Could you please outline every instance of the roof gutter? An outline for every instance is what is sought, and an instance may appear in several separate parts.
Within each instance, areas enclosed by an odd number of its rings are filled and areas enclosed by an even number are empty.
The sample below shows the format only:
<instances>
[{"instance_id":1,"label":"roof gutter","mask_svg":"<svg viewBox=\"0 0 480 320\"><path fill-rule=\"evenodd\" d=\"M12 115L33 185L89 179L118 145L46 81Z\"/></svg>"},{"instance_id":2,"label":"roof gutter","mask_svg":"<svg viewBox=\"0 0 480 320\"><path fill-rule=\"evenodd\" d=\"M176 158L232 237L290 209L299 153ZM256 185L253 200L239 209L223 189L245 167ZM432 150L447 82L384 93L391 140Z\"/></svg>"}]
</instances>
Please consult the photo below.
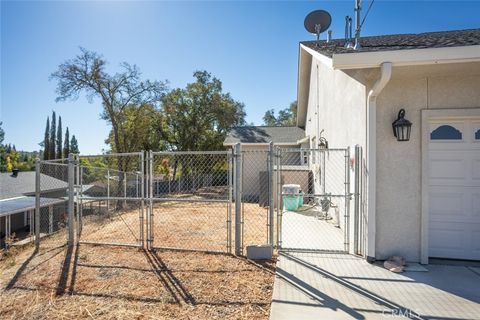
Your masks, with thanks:
<instances>
[{"instance_id":1,"label":"roof gutter","mask_svg":"<svg viewBox=\"0 0 480 320\"><path fill-rule=\"evenodd\" d=\"M250 143L240 142L236 142L234 143L223 143L224 146L228 147L232 147L239 143L243 146L269 146L270 144L269 142L265 143L265 142L258 143L254 143L248 142ZM279 146L293 146L298 145L298 141L296 142L280 142L274 143L274 145Z\"/></svg>"},{"instance_id":2,"label":"roof gutter","mask_svg":"<svg viewBox=\"0 0 480 320\"><path fill-rule=\"evenodd\" d=\"M310 138L310 136L307 136L299 140L297 140L296 144L299 145L304 143L309 142Z\"/></svg>"},{"instance_id":3,"label":"roof gutter","mask_svg":"<svg viewBox=\"0 0 480 320\"><path fill-rule=\"evenodd\" d=\"M469 46L448 47L440 48L432 48L382 51L342 53L334 54L331 60L333 69L351 69L374 68L379 66L386 61L392 62L396 66L428 65L435 64L458 63L471 62L480 61L480 45L471 45Z\"/></svg>"},{"instance_id":4,"label":"roof gutter","mask_svg":"<svg viewBox=\"0 0 480 320\"><path fill-rule=\"evenodd\" d=\"M383 62L381 65L381 69L380 78L377 80L368 94L367 103L367 161L368 183L368 211L367 215L368 219L367 228L367 261L375 260L376 230L376 122L376 101L378 96L390 80L392 72L392 62Z\"/></svg>"}]
</instances>

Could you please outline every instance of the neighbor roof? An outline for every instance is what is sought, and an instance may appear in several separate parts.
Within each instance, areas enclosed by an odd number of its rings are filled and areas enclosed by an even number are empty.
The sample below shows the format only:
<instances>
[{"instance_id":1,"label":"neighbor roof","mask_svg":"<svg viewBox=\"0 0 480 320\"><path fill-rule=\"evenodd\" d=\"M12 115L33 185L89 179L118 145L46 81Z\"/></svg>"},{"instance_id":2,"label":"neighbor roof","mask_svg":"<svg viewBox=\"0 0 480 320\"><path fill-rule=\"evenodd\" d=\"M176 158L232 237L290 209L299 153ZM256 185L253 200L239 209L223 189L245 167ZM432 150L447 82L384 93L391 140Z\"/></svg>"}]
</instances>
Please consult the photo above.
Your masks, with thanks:
<instances>
[{"instance_id":1,"label":"neighbor roof","mask_svg":"<svg viewBox=\"0 0 480 320\"><path fill-rule=\"evenodd\" d=\"M469 29L467 30L462 30L435 32L430 32L414 34L405 34L385 35L365 37L361 37L361 50L356 50L344 48L345 43L345 39L336 39L329 42L321 41L317 47L317 41L305 41L300 43L330 58L335 54L386 51L435 48L454 47L470 46L475 45L480 45L480 29Z\"/></svg>"},{"instance_id":2,"label":"neighbor roof","mask_svg":"<svg viewBox=\"0 0 480 320\"><path fill-rule=\"evenodd\" d=\"M267 126L244 126L242 127L236 127L231 130L227 136L224 142L225 145L230 145L238 143L256 143L263 144L273 142L273 143L292 144L297 144L297 141L302 139L305 137L305 133L304 129L294 126L285 126L281 127Z\"/></svg>"},{"instance_id":3,"label":"neighbor roof","mask_svg":"<svg viewBox=\"0 0 480 320\"><path fill-rule=\"evenodd\" d=\"M13 177L11 173L5 172L0 174L0 199L6 199L24 196L25 195L30 195L35 193L35 171L28 171L26 172L19 172L17 177ZM40 185L42 192L62 189L66 189L69 185L64 181L60 180L45 174L41 174Z\"/></svg>"},{"instance_id":4,"label":"neighbor roof","mask_svg":"<svg viewBox=\"0 0 480 320\"><path fill-rule=\"evenodd\" d=\"M28 197L24 197L13 198L11 199L0 200L0 217L30 210L35 209L35 203L36 199L32 196ZM66 203L67 200L62 199L50 198L46 198L40 197L40 207L42 208L44 207L62 203Z\"/></svg>"}]
</instances>

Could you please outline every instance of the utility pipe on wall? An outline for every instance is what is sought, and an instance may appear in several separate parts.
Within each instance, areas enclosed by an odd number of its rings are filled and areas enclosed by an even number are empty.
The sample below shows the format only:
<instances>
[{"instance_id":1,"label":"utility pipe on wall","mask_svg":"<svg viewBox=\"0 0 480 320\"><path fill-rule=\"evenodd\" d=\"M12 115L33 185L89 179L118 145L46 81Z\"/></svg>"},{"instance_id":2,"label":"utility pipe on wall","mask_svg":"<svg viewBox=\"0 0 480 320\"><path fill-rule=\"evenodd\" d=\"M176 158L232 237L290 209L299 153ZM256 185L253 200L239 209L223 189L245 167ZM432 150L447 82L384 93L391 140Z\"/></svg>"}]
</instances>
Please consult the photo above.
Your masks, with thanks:
<instances>
[{"instance_id":1,"label":"utility pipe on wall","mask_svg":"<svg viewBox=\"0 0 480 320\"><path fill-rule=\"evenodd\" d=\"M367 159L368 181L368 201L367 240L367 260L371 261L375 260L376 223L376 99L390 80L392 71L392 62L382 62L380 72L380 78L376 81L368 95L367 102Z\"/></svg>"}]
</instances>

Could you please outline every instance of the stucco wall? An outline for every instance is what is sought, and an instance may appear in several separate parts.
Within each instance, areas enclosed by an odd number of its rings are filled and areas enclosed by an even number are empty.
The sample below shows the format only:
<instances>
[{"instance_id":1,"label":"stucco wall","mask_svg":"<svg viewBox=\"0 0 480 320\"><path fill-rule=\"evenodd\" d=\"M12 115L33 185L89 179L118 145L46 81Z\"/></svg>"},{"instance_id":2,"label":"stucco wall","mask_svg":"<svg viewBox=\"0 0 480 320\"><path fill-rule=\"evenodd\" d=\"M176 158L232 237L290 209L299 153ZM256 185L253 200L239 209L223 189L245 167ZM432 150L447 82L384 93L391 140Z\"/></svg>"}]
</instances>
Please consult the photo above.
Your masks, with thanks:
<instances>
[{"instance_id":1,"label":"stucco wall","mask_svg":"<svg viewBox=\"0 0 480 320\"><path fill-rule=\"evenodd\" d=\"M365 147L366 135L366 89L362 80L358 78L359 73L353 71L349 74L339 70L334 70L314 58L311 67L311 73L307 116L306 121L306 133L310 138L317 137L317 143L320 130L324 130L321 136L328 140L330 148L343 148L357 144Z\"/></svg>"},{"instance_id":2,"label":"stucco wall","mask_svg":"<svg viewBox=\"0 0 480 320\"><path fill-rule=\"evenodd\" d=\"M376 70L348 71L335 70L313 57L311 65L309 86L308 105L305 130L312 143L311 148L318 149L320 131L323 131L320 136L328 140L329 148L343 148L352 147L358 144L365 149L366 145L366 96L371 77L375 75ZM317 193L321 193L322 189L320 177L320 162L316 161L311 167L314 177L314 187ZM330 171L326 173L331 179L338 180L331 175L337 175L342 182L345 175L344 170L337 170L334 172ZM337 199L341 205L341 211L343 216L343 199ZM350 212L353 212L354 201L350 201ZM352 172L351 177L351 186L354 186L354 177ZM342 163L338 163L339 168L342 168ZM343 227L343 219L341 219L341 227ZM313 138L315 138L315 145L313 145Z\"/></svg>"},{"instance_id":3,"label":"stucco wall","mask_svg":"<svg viewBox=\"0 0 480 320\"><path fill-rule=\"evenodd\" d=\"M421 181L421 110L437 108L471 108L480 107L480 63L453 64L407 67L394 67L391 80L380 94L377 100L377 155L376 254L376 259L384 259L394 254L399 254L412 261L418 261L420 257ZM393 135L391 123L395 120L398 112L403 107L406 111L406 118L413 123L410 141L406 142L397 142Z\"/></svg>"}]
</instances>

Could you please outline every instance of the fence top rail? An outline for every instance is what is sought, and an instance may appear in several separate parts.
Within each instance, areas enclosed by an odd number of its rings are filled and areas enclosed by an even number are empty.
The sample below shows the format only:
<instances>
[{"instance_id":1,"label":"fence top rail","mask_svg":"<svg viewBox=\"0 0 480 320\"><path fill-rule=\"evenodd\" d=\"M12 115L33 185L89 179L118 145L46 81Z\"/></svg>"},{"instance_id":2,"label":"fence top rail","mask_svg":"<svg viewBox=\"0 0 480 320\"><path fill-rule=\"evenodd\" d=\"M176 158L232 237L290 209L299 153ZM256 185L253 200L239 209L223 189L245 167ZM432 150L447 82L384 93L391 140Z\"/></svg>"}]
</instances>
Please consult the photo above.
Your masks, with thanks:
<instances>
[{"instance_id":1,"label":"fence top rail","mask_svg":"<svg viewBox=\"0 0 480 320\"><path fill-rule=\"evenodd\" d=\"M111 153L105 154L87 155L83 155L81 154L77 156L81 159L84 158L88 158L107 157L117 157L136 156L140 156L144 153L140 152L131 152L129 153Z\"/></svg>"},{"instance_id":2,"label":"fence top rail","mask_svg":"<svg viewBox=\"0 0 480 320\"><path fill-rule=\"evenodd\" d=\"M127 174L131 174L140 175L143 173L140 171L123 171L115 169L108 167L102 167L86 165L79 164L79 167L82 169L89 169L102 170L112 172L122 173Z\"/></svg>"},{"instance_id":3,"label":"fence top rail","mask_svg":"<svg viewBox=\"0 0 480 320\"><path fill-rule=\"evenodd\" d=\"M152 155L226 155L231 154L231 151L159 151L155 152L152 152Z\"/></svg>"},{"instance_id":4,"label":"fence top rail","mask_svg":"<svg viewBox=\"0 0 480 320\"><path fill-rule=\"evenodd\" d=\"M345 148L336 148L320 149L300 148L277 148L282 152L301 152L299 151L306 152L341 152L339 151L345 152L349 149Z\"/></svg>"},{"instance_id":5,"label":"fence top rail","mask_svg":"<svg viewBox=\"0 0 480 320\"><path fill-rule=\"evenodd\" d=\"M60 166L68 167L68 164L65 163L51 162L47 160L40 160L39 162L41 165L45 165Z\"/></svg>"},{"instance_id":6,"label":"fence top rail","mask_svg":"<svg viewBox=\"0 0 480 320\"><path fill-rule=\"evenodd\" d=\"M40 162L53 163L61 162L66 161L68 161L68 158L61 158L57 159L52 159L44 160L40 159Z\"/></svg>"}]
</instances>

